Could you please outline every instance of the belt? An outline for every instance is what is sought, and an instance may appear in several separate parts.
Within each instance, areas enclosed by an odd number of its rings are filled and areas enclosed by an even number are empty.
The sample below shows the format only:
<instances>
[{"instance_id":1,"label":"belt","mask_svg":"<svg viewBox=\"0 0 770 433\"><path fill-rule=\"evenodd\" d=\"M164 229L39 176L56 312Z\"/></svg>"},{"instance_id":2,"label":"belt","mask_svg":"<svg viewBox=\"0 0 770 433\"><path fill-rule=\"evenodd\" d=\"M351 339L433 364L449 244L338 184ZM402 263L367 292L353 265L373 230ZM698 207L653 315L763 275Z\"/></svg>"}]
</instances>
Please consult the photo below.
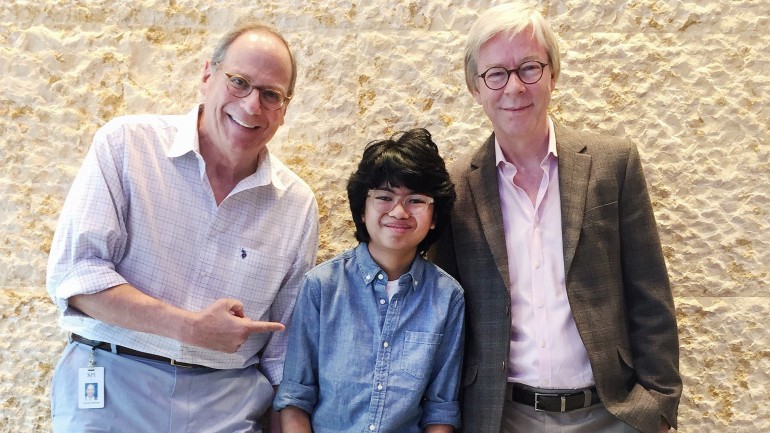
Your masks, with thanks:
<instances>
[{"instance_id":1,"label":"belt","mask_svg":"<svg viewBox=\"0 0 770 433\"><path fill-rule=\"evenodd\" d=\"M571 390L558 390L562 392L542 392L514 383L508 383L506 389L506 398L507 400L533 407L536 411L559 412L567 412L582 408L586 408L601 402L595 387Z\"/></svg>"},{"instance_id":2,"label":"belt","mask_svg":"<svg viewBox=\"0 0 770 433\"><path fill-rule=\"evenodd\" d=\"M172 359L148 353L138 351L126 347L115 345L114 347L116 354L133 356L155 361L159 361L176 367L189 368L211 368L205 366L180 362ZM71 341L81 343L92 347L96 349L112 352L113 348L113 345L110 343L87 339L79 335L72 333L70 336Z\"/></svg>"}]
</instances>

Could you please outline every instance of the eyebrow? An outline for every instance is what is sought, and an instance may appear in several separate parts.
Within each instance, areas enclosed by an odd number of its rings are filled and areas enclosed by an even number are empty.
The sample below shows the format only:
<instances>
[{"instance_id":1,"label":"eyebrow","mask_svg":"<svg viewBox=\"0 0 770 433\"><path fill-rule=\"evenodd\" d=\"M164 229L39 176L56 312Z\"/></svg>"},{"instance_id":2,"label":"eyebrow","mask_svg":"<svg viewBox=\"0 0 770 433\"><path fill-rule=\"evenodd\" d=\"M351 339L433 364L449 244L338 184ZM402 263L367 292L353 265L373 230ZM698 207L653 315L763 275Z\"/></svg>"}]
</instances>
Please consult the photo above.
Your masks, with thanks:
<instances>
[{"instance_id":1,"label":"eyebrow","mask_svg":"<svg viewBox=\"0 0 770 433\"><path fill-rule=\"evenodd\" d=\"M223 71L228 73L239 77L244 79L252 86L257 87L260 89L267 89L279 92L284 95L287 95L288 89L285 90L280 87L269 85L255 85L252 78L240 72L232 71L225 71L223 68ZM220 65L221 68L221 62Z\"/></svg>"},{"instance_id":2,"label":"eyebrow","mask_svg":"<svg viewBox=\"0 0 770 433\"><path fill-rule=\"evenodd\" d=\"M253 84L253 79L250 78L244 75L238 73L234 74L237 75L247 80L250 85L257 87L261 89L268 89L272 90L277 91L285 95L288 91L281 88L281 87L269 85L257 85Z\"/></svg>"},{"instance_id":3,"label":"eyebrow","mask_svg":"<svg viewBox=\"0 0 770 433\"><path fill-rule=\"evenodd\" d=\"M540 60L539 59L539 54L534 54L523 57L517 64L517 67L523 64L524 63L531 61L542 61ZM485 70L494 67L504 67L502 63L494 63L492 64L484 65L483 70ZM547 63L547 61L543 63Z\"/></svg>"}]
</instances>

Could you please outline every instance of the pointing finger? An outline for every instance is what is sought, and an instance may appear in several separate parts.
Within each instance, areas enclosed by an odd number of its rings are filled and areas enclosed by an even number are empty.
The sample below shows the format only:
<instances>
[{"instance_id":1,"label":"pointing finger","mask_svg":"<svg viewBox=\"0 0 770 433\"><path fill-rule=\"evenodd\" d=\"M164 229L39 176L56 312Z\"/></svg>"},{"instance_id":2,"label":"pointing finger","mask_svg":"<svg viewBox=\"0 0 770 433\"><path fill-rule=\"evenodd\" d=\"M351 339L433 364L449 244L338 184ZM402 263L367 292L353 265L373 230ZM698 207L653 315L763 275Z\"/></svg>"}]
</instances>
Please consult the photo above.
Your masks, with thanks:
<instances>
[{"instance_id":1,"label":"pointing finger","mask_svg":"<svg viewBox=\"0 0 770 433\"><path fill-rule=\"evenodd\" d=\"M276 332L285 330L285 326L281 323L277 322L257 321L250 321L249 326L251 332L255 333Z\"/></svg>"}]
</instances>

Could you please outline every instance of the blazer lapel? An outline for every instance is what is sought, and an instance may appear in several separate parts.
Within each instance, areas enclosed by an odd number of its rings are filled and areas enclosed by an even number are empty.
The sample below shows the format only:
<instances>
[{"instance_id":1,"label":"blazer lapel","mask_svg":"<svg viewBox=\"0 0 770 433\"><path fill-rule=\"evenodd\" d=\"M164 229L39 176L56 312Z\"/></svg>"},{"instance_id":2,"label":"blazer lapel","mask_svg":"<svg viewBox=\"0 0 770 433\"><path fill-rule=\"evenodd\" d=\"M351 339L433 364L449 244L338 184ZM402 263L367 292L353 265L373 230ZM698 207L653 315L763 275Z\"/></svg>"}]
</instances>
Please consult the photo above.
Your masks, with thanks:
<instances>
[{"instance_id":1,"label":"blazer lapel","mask_svg":"<svg viewBox=\"0 0 770 433\"><path fill-rule=\"evenodd\" d=\"M587 147L568 129L556 123L554 124L558 157L559 177L563 245L565 269L565 275L569 275L569 270L574 256L582 227L591 166L591 156L585 152Z\"/></svg>"},{"instance_id":2,"label":"blazer lapel","mask_svg":"<svg viewBox=\"0 0 770 433\"><path fill-rule=\"evenodd\" d=\"M473 157L468 175L468 180L474 206L481 223L483 233L492 253L497 269L505 283L506 291L510 286L507 252L506 248L501 206L498 188L497 169L495 165L495 141L493 133Z\"/></svg>"}]
</instances>

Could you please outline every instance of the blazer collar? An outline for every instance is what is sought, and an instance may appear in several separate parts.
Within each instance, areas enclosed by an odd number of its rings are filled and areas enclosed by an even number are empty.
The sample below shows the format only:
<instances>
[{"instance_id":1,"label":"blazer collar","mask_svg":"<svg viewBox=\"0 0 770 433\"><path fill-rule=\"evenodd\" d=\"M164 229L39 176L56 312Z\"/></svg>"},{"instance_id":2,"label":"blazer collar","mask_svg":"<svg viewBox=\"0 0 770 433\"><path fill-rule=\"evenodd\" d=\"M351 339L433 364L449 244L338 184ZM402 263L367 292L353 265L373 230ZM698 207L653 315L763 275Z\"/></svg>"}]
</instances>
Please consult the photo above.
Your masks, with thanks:
<instances>
[{"instance_id":1,"label":"blazer collar","mask_svg":"<svg viewBox=\"0 0 770 433\"><path fill-rule=\"evenodd\" d=\"M587 152L587 144L576 131L554 122L554 127L558 157L563 249L565 273L569 271L576 249L582 226L591 167L591 157ZM495 138L493 133L472 157L469 169L468 180L473 202L480 220L484 235L493 257L497 268L506 286L510 288L510 283L507 252L505 241L501 206L498 188L497 169L495 165Z\"/></svg>"},{"instance_id":2,"label":"blazer collar","mask_svg":"<svg viewBox=\"0 0 770 433\"><path fill-rule=\"evenodd\" d=\"M510 280L507 253L504 232L501 206L498 188L497 169L495 165L495 139L493 133L472 157L469 169L468 180L473 202L480 220L484 236L489 246L497 268L504 282L506 287L510 287Z\"/></svg>"},{"instance_id":3,"label":"blazer collar","mask_svg":"<svg viewBox=\"0 0 770 433\"><path fill-rule=\"evenodd\" d=\"M559 180L561 207L562 233L565 274L568 274L576 249L582 227L591 168L591 155L587 153L587 144L576 131L556 123L554 125L558 155Z\"/></svg>"}]
</instances>

